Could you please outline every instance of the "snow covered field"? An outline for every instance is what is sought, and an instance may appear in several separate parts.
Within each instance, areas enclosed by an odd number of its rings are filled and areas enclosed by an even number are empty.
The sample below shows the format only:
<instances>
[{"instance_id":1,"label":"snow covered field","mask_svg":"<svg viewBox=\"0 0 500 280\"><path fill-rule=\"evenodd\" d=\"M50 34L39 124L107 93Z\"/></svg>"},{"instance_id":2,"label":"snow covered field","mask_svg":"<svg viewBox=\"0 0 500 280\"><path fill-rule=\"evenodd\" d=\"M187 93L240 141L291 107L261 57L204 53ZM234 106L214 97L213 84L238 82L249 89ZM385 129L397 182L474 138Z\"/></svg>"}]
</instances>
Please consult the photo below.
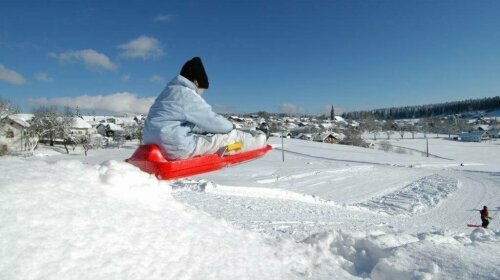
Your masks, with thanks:
<instances>
[{"instance_id":1,"label":"snow covered field","mask_svg":"<svg viewBox=\"0 0 500 280\"><path fill-rule=\"evenodd\" d=\"M123 162L136 148L131 144L121 149L91 150L87 158L79 150L68 155L47 147L39 150L37 156L26 158L0 157L0 279L362 279L500 279L500 232L498 224L500 205L500 142L463 143L437 138L429 139L429 152L436 157L423 157L420 152L426 149L426 139L397 139L393 134L391 145L414 150L403 154L370 149L289 139L285 140L283 163L281 139L269 139L274 149L263 158L216 172L176 181L160 181ZM478 210L486 204L493 218L488 229L465 227L469 223L480 223Z\"/></svg>"}]
</instances>

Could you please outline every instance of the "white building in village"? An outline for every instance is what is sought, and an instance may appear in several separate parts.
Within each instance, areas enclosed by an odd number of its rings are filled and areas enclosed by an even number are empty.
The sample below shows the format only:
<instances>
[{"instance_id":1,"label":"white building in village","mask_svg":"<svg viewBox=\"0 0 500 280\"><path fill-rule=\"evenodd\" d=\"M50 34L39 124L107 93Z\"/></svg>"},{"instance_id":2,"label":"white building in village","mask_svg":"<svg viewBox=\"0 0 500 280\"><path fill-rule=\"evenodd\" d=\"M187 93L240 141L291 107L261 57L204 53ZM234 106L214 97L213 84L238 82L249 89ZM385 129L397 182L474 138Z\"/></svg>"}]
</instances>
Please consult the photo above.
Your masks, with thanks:
<instances>
[{"instance_id":1,"label":"white building in village","mask_svg":"<svg viewBox=\"0 0 500 280\"><path fill-rule=\"evenodd\" d=\"M118 133L122 133L125 131L124 130L121 126L111 123L101 123L95 128L97 132L97 133L103 135L101 136L110 137Z\"/></svg>"},{"instance_id":2,"label":"white building in village","mask_svg":"<svg viewBox=\"0 0 500 280\"><path fill-rule=\"evenodd\" d=\"M300 133L294 138L298 139L312 141L313 139L314 138L312 134L308 133Z\"/></svg>"},{"instance_id":3,"label":"white building in village","mask_svg":"<svg viewBox=\"0 0 500 280\"><path fill-rule=\"evenodd\" d=\"M145 116L143 115L136 115L138 116L128 117L103 116L83 116L83 119L89 123L93 128L98 128L96 127L100 124L114 124L123 128L126 127L135 126L145 121Z\"/></svg>"},{"instance_id":4,"label":"white building in village","mask_svg":"<svg viewBox=\"0 0 500 280\"><path fill-rule=\"evenodd\" d=\"M491 139L489 133L486 131L471 131L473 132L464 133L460 134L459 137L460 140L466 142L477 142L486 141Z\"/></svg>"},{"instance_id":5,"label":"white building in village","mask_svg":"<svg viewBox=\"0 0 500 280\"><path fill-rule=\"evenodd\" d=\"M339 143L342 139L343 137L339 134L331 132L323 132L315 135L314 134L313 141L319 142L330 143Z\"/></svg>"},{"instance_id":6,"label":"white building in village","mask_svg":"<svg viewBox=\"0 0 500 280\"><path fill-rule=\"evenodd\" d=\"M10 115L0 120L0 155L3 154L13 152L20 152L25 150L29 140L27 130L30 126L30 124L20 116L14 115Z\"/></svg>"},{"instance_id":7,"label":"white building in village","mask_svg":"<svg viewBox=\"0 0 500 280\"><path fill-rule=\"evenodd\" d=\"M93 131L92 125L83 119L79 117L74 117L76 118L73 118L70 129L71 131L71 133L79 135L88 135L92 134L92 129Z\"/></svg>"}]
</instances>

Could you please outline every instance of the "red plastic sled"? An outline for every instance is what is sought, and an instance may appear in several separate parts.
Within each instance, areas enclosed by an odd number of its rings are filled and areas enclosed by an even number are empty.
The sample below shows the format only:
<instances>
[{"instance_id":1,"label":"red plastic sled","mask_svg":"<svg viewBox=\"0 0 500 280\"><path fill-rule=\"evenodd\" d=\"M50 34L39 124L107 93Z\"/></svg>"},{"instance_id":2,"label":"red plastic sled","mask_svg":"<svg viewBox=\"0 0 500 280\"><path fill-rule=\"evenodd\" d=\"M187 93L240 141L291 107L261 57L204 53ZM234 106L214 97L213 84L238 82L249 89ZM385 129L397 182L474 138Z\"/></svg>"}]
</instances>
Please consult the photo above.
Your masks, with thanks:
<instances>
[{"instance_id":1,"label":"red plastic sled","mask_svg":"<svg viewBox=\"0 0 500 280\"><path fill-rule=\"evenodd\" d=\"M477 224L467 224L468 227L483 227L481 225Z\"/></svg>"},{"instance_id":2,"label":"red plastic sled","mask_svg":"<svg viewBox=\"0 0 500 280\"><path fill-rule=\"evenodd\" d=\"M258 158L262 156L272 149L270 145L254 150L231 155L220 156L217 154L206 155L182 160L169 160L164 157L159 147L155 145L140 145L134 153L126 162L136 166L146 173L155 174L157 178L167 180L187 177L221 169L227 166Z\"/></svg>"}]
</instances>

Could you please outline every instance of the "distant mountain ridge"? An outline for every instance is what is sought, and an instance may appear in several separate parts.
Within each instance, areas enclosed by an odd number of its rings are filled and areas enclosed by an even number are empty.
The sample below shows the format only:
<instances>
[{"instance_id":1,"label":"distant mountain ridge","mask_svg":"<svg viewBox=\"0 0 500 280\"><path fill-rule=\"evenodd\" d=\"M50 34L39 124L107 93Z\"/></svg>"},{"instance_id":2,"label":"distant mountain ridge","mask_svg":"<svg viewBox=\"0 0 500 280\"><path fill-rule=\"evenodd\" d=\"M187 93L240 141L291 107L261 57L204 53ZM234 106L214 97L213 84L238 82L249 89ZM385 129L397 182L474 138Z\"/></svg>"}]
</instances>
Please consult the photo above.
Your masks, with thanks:
<instances>
[{"instance_id":1,"label":"distant mountain ridge","mask_svg":"<svg viewBox=\"0 0 500 280\"><path fill-rule=\"evenodd\" d=\"M355 111L343 113L342 117L350 119L363 119L372 116L378 119L398 119L421 118L442 116L446 115L461 114L478 111L487 111L485 112L494 111L492 116L497 116L500 109L500 96L496 96L494 97L490 97L478 99L471 99L460 101L423 105L413 106L395 107L361 111Z\"/></svg>"}]
</instances>

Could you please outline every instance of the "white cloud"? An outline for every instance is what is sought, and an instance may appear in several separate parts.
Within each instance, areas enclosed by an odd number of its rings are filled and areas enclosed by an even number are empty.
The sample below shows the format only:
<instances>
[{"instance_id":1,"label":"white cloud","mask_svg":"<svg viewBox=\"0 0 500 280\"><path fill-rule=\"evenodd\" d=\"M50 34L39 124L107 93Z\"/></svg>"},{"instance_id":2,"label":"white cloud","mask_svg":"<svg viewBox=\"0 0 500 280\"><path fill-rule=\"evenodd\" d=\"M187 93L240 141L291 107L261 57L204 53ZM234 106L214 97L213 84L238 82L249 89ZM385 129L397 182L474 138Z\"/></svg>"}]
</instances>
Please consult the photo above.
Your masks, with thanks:
<instances>
[{"instance_id":1,"label":"white cloud","mask_svg":"<svg viewBox=\"0 0 500 280\"><path fill-rule=\"evenodd\" d=\"M127 73L128 74L125 74L121 76L121 80L125 82L129 81L131 77L131 74Z\"/></svg>"},{"instance_id":2,"label":"white cloud","mask_svg":"<svg viewBox=\"0 0 500 280\"><path fill-rule=\"evenodd\" d=\"M145 59L158 57L164 55L164 52L161 46L159 41L155 38L146 36L143 35L125 44L119 46L117 47L123 50L120 56L127 58L141 58Z\"/></svg>"},{"instance_id":3,"label":"white cloud","mask_svg":"<svg viewBox=\"0 0 500 280\"><path fill-rule=\"evenodd\" d=\"M166 14L164 15L159 15L154 18L154 21L159 22L168 21L172 20L174 16L172 15Z\"/></svg>"},{"instance_id":4,"label":"white cloud","mask_svg":"<svg viewBox=\"0 0 500 280\"><path fill-rule=\"evenodd\" d=\"M54 81L55 80L46 73L44 72L39 72L34 75L35 79L42 82L46 82L49 83Z\"/></svg>"},{"instance_id":5,"label":"white cloud","mask_svg":"<svg viewBox=\"0 0 500 280\"><path fill-rule=\"evenodd\" d=\"M305 109L299 106L293 104L287 103L285 103L280 105L280 112L293 115L303 114L306 112Z\"/></svg>"},{"instance_id":6,"label":"white cloud","mask_svg":"<svg viewBox=\"0 0 500 280\"><path fill-rule=\"evenodd\" d=\"M115 70L117 67L107 56L94 50L90 49L83 49L85 50L69 51L58 54L50 53L49 56L54 58L58 60L61 64L69 63L82 62L87 69L99 71L104 70Z\"/></svg>"},{"instance_id":7,"label":"white cloud","mask_svg":"<svg viewBox=\"0 0 500 280\"><path fill-rule=\"evenodd\" d=\"M26 82L22 75L15 71L7 68L0 64L0 80L1 80L10 84L19 85L25 84Z\"/></svg>"},{"instance_id":8,"label":"white cloud","mask_svg":"<svg viewBox=\"0 0 500 280\"><path fill-rule=\"evenodd\" d=\"M43 98L30 99L29 102L34 105L45 106L50 106L52 105L60 107L68 106L74 108L79 107L80 109L102 111L121 113L148 113L149 109L153 103L155 99L154 97L139 97L135 94L127 92L120 92L107 95L84 95L73 97Z\"/></svg>"},{"instance_id":9,"label":"white cloud","mask_svg":"<svg viewBox=\"0 0 500 280\"><path fill-rule=\"evenodd\" d=\"M165 84L166 82L166 80L162 77L158 75L154 75L150 77L149 81L154 83Z\"/></svg>"}]
</instances>

